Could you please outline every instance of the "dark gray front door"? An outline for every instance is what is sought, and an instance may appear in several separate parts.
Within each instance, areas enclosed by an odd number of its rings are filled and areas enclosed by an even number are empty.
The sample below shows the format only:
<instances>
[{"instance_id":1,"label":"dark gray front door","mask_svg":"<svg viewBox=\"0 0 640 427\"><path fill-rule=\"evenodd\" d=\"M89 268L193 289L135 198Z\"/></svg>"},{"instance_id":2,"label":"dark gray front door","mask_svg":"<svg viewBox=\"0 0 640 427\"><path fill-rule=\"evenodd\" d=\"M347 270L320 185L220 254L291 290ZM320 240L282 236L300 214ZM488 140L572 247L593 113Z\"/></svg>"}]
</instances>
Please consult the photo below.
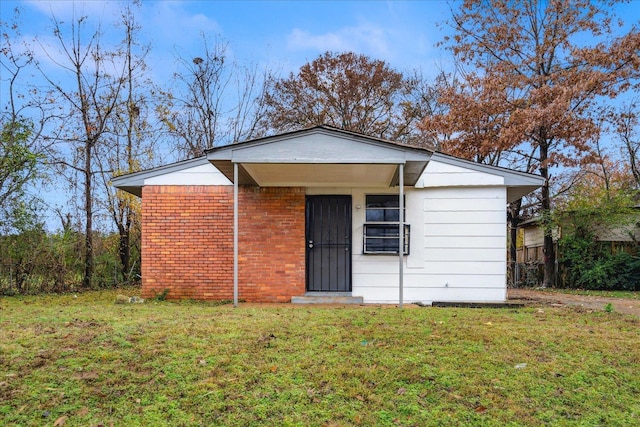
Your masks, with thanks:
<instances>
[{"instance_id":1,"label":"dark gray front door","mask_svg":"<svg viewBox=\"0 0 640 427\"><path fill-rule=\"evenodd\" d=\"M351 196L336 195L332 196L321 195L323 196L306 196L306 241L307 245L306 264L307 292L351 292Z\"/></svg>"}]
</instances>

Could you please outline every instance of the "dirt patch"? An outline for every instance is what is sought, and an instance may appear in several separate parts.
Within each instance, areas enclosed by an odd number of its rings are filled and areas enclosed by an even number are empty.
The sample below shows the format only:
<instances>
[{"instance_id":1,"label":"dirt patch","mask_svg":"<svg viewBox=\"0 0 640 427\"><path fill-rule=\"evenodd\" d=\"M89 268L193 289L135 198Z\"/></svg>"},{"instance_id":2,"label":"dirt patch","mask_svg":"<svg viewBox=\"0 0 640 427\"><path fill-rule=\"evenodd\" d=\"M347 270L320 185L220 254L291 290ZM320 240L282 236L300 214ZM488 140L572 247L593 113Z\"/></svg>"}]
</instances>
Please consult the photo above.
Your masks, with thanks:
<instances>
[{"instance_id":1,"label":"dirt patch","mask_svg":"<svg viewBox=\"0 0 640 427\"><path fill-rule=\"evenodd\" d=\"M508 289L508 301L520 301L529 304L551 305L558 306L576 306L594 310L604 310L609 303L615 312L617 312L634 315L640 317L640 300L593 296L566 294L544 291L538 291L530 289Z\"/></svg>"}]
</instances>

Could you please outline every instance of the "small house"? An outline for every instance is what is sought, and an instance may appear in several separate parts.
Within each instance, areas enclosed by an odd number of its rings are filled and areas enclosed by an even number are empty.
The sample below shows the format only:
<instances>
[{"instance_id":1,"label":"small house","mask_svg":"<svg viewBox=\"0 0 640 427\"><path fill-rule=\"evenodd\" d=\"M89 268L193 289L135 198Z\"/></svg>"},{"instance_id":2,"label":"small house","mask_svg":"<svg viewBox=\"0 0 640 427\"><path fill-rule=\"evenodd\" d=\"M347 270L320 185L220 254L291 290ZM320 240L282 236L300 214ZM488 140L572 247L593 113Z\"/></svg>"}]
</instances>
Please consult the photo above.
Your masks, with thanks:
<instances>
[{"instance_id":1,"label":"small house","mask_svg":"<svg viewBox=\"0 0 640 427\"><path fill-rule=\"evenodd\" d=\"M302 302L330 297L343 297L366 303L501 302L506 299L507 246L506 205L541 186L544 179L534 175L475 163L444 154L324 126L209 149L202 157L113 178L113 186L142 198L142 293L147 297L166 292L167 298L179 298L265 302Z\"/></svg>"},{"instance_id":2,"label":"small house","mask_svg":"<svg viewBox=\"0 0 640 427\"><path fill-rule=\"evenodd\" d=\"M519 223L517 229L515 277L515 285L534 286L542 284L544 276L544 237L545 229L541 217L533 217ZM613 254L621 252L637 253L640 236L640 209L636 207L614 221L610 219L603 224L594 219L589 228L593 235L593 244L602 245ZM551 226L551 232L555 250L556 276L555 282L562 286L568 286L564 283L566 279L564 274L566 267L563 262L562 249L558 244L561 238L568 233L570 235L575 224L573 224L574 212L566 212L565 216Z\"/></svg>"}]
</instances>

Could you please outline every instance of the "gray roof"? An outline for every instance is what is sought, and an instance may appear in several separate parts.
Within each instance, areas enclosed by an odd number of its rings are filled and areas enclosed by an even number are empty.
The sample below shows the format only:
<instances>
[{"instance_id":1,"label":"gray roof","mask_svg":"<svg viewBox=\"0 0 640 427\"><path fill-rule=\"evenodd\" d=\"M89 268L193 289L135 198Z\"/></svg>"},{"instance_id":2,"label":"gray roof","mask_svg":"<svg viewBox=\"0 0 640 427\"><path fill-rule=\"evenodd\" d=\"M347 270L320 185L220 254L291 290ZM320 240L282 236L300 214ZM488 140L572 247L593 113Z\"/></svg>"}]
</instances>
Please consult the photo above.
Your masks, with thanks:
<instances>
[{"instance_id":1,"label":"gray roof","mask_svg":"<svg viewBox=\"0 0 640 427\"><path fill-rule=\"evenodd\" d=\"M205 155L197 158L187 160L169 164L141 171L114 177L111 179L112 185L119 189L126 191L137 196L141 197L141 190L145 180L154 177L179 171L193 167L203 165L209 163Z\"/></svg>"},{"instance_id":2,"label":"gray roof","mask_svg":"<svg viewBox=\"0 0 640 427\"><path fill-rule=\"evenodd\" d=\"M214 148L206 151L207 157L229 180L233 181L233 163L246 164L374 164L404 164L404 180L406 185L414 185L421 175L433 153L433 151L339 129L324 125L309 128L277 135ZM241 166L239 173L239 185L252 185L256 184L248 172ZM390 185L398 185L397 170L396 175Z\"/></svg>"},{"instance_id":3,"label":"gray roof","mask_svg":"<svg viewBox=\"0 0 640 427\"><path fill-rule=\"evenodd\" d=\"M204 156L113 178L112 182L115 187L139 196L146 179L206 164L210 162L233 182L233 163L239 163L239 185L257 185L251 174L241 165L278 164L381 164L404 165L404 177L405 185L414 185L431 159L450 165L503 177L508 190L508 201L516 200L544 184L544 179L540 176L500 167L485 165L426 149L368 136L323 125L278 135L218 147L207 150ZM393 186L398 184L398 170L389 184Z\"/></svg>"}]
</instances>

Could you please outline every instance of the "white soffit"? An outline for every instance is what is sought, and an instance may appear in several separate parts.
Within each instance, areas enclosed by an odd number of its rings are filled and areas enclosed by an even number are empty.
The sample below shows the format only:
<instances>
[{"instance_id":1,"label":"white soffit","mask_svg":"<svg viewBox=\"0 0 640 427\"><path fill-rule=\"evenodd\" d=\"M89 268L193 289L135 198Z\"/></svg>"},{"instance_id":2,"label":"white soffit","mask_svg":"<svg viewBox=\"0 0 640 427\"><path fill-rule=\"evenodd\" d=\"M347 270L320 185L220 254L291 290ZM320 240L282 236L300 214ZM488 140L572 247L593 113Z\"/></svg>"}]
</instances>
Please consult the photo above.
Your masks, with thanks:
<instances>
[{"instance_id":1,"label":"white soffit","mask_svg":"<svg viewBox=\"0 0 640 427\"><path fill-rule=\"evenodd\" d=\"M389 164L297 164L250 163L242 165L259 186L296 186L315 187L320 186L343 187L360 187L364 186L381 187L389 187L393 180L398 165Z\"/></svg>"},{"instance_id":2,"label":"white soffit","mask_svg":"<svg viewBox=\"0 0 640 427\"><path fill-rule=\"evenodd\" d=\"M201 171L209 168L209 163L205 155L197 158L165 165L150 169L132 173L116 177L112 177L111 184L117 188L140 197L142 196L142 188L148 180L156 178L162 179L161 177L191 170ZM211 169L212 173L218 173L218 171Z\"/></svg>"},{"instance_id":3,"label":"white soffit","mask_svg":"<svg viewBox=\"0 0 640 427\"><path fill-rule=\"evenodd\" d=\"M447 155L440 153L434 153L431 159L432 161L469 170L497 176L504 180L503 183L507 188L507 203L513 202L534 191L542 186L545 181L541 176L494 166L485 165Z\"/></svg>"}]
</instances>

